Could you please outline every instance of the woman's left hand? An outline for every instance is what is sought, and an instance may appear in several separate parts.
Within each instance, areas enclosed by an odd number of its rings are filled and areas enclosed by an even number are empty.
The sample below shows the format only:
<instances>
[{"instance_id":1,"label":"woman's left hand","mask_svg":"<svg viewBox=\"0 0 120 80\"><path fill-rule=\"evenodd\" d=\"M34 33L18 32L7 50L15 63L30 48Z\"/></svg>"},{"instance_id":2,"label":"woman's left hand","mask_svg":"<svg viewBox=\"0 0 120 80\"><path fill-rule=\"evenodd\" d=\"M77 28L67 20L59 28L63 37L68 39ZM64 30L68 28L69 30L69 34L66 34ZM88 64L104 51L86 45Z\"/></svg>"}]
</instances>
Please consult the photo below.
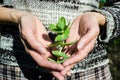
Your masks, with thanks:
<instances>
[{"instance_id":1,"label":"woman's left hand","mask_svg":"<svg viewBox=\"0 0 120 80\"><path fill-rule=\"evenodd\" d=\"M96 41L100 31L99 26L99 25L103 25L105 22L105 18L102 14L93 12L89 12L85 13L79 16L74 20L70 30L70 34L68 40L67 38L67 42L78 41L77 43L69 47L68 55L72 56L71 57L63 63L63 66L67 67L65 69L61 71L61 74L66 75L66 74L70 74L70 71L74 64L80 61L85 58L88 54L94 47Z\"/></svg>"}]
</instances>

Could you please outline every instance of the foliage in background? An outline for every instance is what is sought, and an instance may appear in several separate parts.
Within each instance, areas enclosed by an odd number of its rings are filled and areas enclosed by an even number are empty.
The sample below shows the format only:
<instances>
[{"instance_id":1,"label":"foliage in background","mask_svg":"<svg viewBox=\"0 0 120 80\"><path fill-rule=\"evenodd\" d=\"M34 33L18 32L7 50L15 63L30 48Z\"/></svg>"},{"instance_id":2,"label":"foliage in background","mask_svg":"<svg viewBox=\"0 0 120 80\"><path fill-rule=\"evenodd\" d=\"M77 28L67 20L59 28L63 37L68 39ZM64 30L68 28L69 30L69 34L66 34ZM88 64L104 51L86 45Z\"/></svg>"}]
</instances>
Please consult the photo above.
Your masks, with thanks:
<instances>
[{"instance_id":1,"label":"foliage in background","mask_svg":"<svg viewBox=\"0 0 120 80\"><path fill-rule=\"evenodd\" d=\"M120 38L116 38L118 39L111 40L108 44L107 47L108 45L107 51L108 49L108 54L110 61L110 68L113 79L114 80L120 80Z\"/></svg>"},{"instance_id":2,"label":"foliage in background","mask_svg":"<svg viewBox=\"0 0 120 80\"><path fill-rule=\"evenodd\" d=\"M107 45L108 56L110 60L110 68L113 79L114 80L120 80L120 37L118 38L117 38L113 40L110 41ZM99 8L105 7L104 6L104 5L106 2L106 0L99 0Z\"/></svg>"}]
</instances>

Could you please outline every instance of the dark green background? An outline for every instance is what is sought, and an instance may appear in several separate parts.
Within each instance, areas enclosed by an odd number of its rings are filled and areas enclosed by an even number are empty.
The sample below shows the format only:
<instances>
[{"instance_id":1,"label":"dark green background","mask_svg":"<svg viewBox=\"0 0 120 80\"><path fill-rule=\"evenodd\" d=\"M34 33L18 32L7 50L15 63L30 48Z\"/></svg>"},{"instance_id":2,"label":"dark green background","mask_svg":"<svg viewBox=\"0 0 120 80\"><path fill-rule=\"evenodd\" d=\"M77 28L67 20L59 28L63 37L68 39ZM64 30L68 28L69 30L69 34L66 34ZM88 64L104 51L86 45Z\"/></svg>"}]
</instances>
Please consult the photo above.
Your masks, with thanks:
<instances>
[{"instance_id":1,"label":"dark green background","mask_svg":"<svg viewBox=\"0 0 120 80\"><path fill-rule=\"evenodd\" d=\"M113 79L114 80L120 80L120 38L116 38L118 39L111 40L107 45L108 54L110 61L110 68Z\"/></svg>"}]
</instances>

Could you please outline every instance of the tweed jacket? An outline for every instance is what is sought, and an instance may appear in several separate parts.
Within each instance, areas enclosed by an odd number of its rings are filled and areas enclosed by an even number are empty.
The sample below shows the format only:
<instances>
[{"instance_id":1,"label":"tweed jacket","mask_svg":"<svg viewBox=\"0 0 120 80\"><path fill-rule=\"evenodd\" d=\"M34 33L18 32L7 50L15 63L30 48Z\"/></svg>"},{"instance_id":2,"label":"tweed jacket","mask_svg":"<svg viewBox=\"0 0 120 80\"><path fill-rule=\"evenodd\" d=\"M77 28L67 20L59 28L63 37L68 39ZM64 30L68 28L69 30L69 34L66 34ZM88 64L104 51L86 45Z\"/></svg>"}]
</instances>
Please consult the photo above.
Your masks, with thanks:
<instances>
[{"instance_id":1,"label":"tweed jacket","mask_svg":"<svg viewBox=\"0 0 120 80\"><path fill-rule=\"evenodd\" d=\"M3 6L12 7L15 9L22 11L27 11L35 16L37 16L39 19L44 25L48 31L49 33L48 25L51 23L56 23L57 19L62 16L63 16L68 20L72 21L76 18L75 17L85 12L94 11L98 12L106 16L106 26L104 29L100 29L100 34L96 42L94 49L81 61L75 64L74 68L72 69L72 73L83 71L97 67L107 64L108 64L109 60L107 56L107 52L105 46L103 46L107 43L112 39L120 36L120 1L118 0L106 0L106 2L105 6L100 9L98 8L99 6L99 0L2 0L4 1L0 1L2 7ZM0 63L3 64L14 66L21 66L33 68L36 68L37 65L31 57L26 53L24 48L20 40L19 31L17 26L19 26L16 24L6 23L0 22Z\"/></svg>"}]
</instances>

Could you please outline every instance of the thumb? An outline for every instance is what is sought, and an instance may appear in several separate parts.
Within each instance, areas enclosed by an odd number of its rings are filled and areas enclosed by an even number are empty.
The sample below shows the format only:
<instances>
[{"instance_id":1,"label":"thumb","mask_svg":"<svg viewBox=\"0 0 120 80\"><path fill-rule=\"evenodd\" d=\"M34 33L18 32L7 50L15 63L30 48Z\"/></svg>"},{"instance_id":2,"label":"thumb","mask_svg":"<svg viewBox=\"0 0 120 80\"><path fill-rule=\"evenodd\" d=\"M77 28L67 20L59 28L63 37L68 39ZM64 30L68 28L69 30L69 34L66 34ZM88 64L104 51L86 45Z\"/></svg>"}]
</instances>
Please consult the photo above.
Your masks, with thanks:
<instances>
[{"instance_id":1,"label":"thumb","mask_svg":"<svg viewBox=\"0 0 120 80\"><path fill-rule=\"evenodd\" d=\"M97 28L91 29L93 28L89 28L89 30L82 36L81 37L79 41L78 40L77 49L79 50L83 48L90 43L93 39L97 37L99 33L99 29Z\"/></svg>"},{"instance_id":2,"label":"thumb","mask_svg":"<svg viewBox=\"0 0 120 80\"><path fill-rule=\"evenodd\" d=\"M38 41L37 36L37 26L35 18L33 16L27 15L29 16L23 16L21 19L21 21L19 25L19 29L21 34L21 39L24 45L25 46L29 49L33 49L39 52L39 53L43 53L43 54L47 52L47 51L43 45L43 43L42 45L40 41Z\"/></svg>"}]
</instances>

